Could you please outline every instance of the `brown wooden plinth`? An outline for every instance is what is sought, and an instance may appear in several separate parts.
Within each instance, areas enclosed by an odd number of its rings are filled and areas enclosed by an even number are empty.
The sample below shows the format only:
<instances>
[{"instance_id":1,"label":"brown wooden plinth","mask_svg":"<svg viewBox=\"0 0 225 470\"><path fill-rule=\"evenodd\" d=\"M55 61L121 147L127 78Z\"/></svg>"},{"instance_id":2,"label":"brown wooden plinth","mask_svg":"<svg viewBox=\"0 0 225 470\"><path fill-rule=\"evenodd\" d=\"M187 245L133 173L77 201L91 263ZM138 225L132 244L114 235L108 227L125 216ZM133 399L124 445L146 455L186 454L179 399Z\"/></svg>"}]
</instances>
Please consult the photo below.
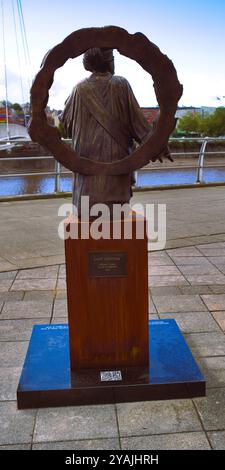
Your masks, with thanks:
<instances>
[{"instance_id":1,"label":"brown wooden plinth","mask_svg":"<svg viewBox=\"0 0 225 470\"><path fill-rule=\"evenodd\" d=\"M94 229L93 222L84 222L71 215L65 222L65 233L71 233L74 238L69 237L65 242L66 268L71 369L76 370L86 368L106 368L110 370L123 367L148 367L149 358L148 323L148 272L146 222L143 217L131 211L128 218L121 220L108 222L106 229L109 238L94 239L93 234ZM113 239L113 234L119 237L121 229L121 238Z\"/></svg>"}]
</instances>

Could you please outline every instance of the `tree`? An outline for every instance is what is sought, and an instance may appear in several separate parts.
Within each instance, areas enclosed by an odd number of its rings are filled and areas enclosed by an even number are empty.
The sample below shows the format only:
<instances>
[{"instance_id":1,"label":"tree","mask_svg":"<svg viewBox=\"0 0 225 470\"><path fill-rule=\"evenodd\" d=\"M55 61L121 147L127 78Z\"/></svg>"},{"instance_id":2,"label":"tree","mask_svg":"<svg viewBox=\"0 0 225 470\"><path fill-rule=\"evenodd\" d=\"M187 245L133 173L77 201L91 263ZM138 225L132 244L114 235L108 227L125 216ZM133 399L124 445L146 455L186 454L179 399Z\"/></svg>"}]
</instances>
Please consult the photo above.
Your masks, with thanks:
<instances>
[{"instance_id":1,"label":"tree","mask_svg":"<svg viewBox=\"0 0 225 470\"><path fill-rule=\"evenodd\" d=\"M217 108L214 113L209 117L211 117L210 126L210 130L209 128L210 135L217 137L221 136L225 136L225 108L223 107L219 107L221 108Z\"/></svg>"},{"instance_id":2,"label":"tree","mask_svg":"<svg viewBox=\"0 0 225 470\"><path fill-rule=\"evenodd\" d=\"M184 132L188 134L193 132L198 133L200 132L201 115L199 113L195 113L189 112L187 113L179 119L178 124L178 131Z\"/></svg>"},{"instance_id":3,"label":"tree","mask_svg":"<svg viewBox=\"0 0 225 470\"><path fill-rule=\"evenodd\" d=\"M199 113L188 113L179 119L178 126L178 131L183 132L190 134L194 132L200 135L217 137L225 135L225 107L221 107L216 109L214 113L211 114L207 113L203 115Z\"/></svg>"},{"instance_id":4,"label":"tree","mask_svg":"<svg viewBox=\"0 0 225 470\"><path fill-rule=\"evenodd\" d=\"M15 103L11 105L11 108L15 110L17 113L18 114L23 114L23 110L22 106L18 103Z\"/></svg>"}]
</instances>

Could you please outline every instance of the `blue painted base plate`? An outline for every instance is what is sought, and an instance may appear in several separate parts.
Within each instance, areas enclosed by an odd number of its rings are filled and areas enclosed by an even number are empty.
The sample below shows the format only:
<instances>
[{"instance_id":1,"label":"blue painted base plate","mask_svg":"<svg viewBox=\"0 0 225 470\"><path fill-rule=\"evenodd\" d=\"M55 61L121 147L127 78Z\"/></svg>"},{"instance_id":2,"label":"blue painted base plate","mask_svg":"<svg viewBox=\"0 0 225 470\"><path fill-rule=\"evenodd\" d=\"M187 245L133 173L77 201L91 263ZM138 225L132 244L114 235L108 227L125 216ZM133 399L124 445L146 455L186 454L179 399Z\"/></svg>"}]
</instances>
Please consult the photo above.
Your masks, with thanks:
<instances>
[{"instance_id":1,"label":"blue painted base plate","mask_svg":"<svg viewBox=\"0 0 225 470\"><path fill-rule=\"evenodd\" d=\"M69 353L69 333L67 324L51 325L34 325L17 392L17 401L19 409L55 406L78 405L138 401L157 400L179 398L188 398L205 395L205 380L182 335L174 319L167 320L150 320L149 325L149 369L132 368L119 368L115 371L111 371L95 369L87 369L77 372L71 371Z\"/></svg>"}]
</instances>

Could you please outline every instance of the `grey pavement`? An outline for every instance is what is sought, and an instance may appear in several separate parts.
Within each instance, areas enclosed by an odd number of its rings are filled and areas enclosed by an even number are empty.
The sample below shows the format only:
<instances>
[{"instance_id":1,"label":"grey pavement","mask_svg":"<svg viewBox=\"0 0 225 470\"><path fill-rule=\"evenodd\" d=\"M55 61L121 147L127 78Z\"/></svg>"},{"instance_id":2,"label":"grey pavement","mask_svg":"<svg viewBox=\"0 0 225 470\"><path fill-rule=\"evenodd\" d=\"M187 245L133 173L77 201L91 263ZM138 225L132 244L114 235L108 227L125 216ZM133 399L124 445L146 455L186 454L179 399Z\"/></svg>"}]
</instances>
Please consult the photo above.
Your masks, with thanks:
<instances>
[{"instance_id":1,"label":"grey pavement","mask_svg":"<svg viewBox=\"0 0 225 470\"><path fill-rule=\"evenodd\" d=\"M58 226L66 216L58 216L58 208L64 204L70 204L72 198L58 198L27 201L0 202L1 227L0 232L0 271L9 271L39 266L55 265L64 263L64 248L63 241L58 238ZM193 246L197 244L207 244L213 242L225 241L225 219L224 214L225 186L217 187L206 187L164 190L156 190L145 192L135 192L131 204L154 204L156 214L160 204L166 204L166 212L167 216L166 225L166 248L183 247ZM213 261L225 265L225 250L220 251L220 257L218 261L218 249L216 246L209 254ZM0 283L0 290L10 283L7 278ZM168 276L173 275L174 286L179 279L168 270ZM192 284L196 283L195 273L189 272L192 279ZM184 250L185 255L193 251ZM207 285L207 277L203 279ZM208 276L208 270L203 275ZM48 278L52 282L50 274Z\"/></svg>"},{"instance_id":2,"label":"grey pavement","mask_svg":"<svg viewBox=\"0 0 225 470\"><path fill-rule=\"evenodd\" d=\"M207 397L181 400L155 401L109 405L77 406L27 410L17 410L16 391L33 324L50 323L63 323L67 321L67 308L63 248L55 233L58 224L57 209L63 200L31 201L0 204L3 223L0 229L0 246L2 260L0 264L0 449L66 449L70 450L95 449L135 449L143 450L164 449L225 449L225 229L225 220L222 202L225 192L224 188L209 188L205 189L137 193L134 198L151 202L168 200L168 242L166 250L149 252L149 319L175 318L206 379L207 385ZM47 250L49 234L53 235L50 246L55 246L55 253ZM9 232L15 222L19 231ZM26 220L24 232L21 221L23 214ZM10 260L10 243L14 258ZM5 230L7 218L9 231ZM202 220L197 224L198 214ZM4 252L4 238L7 250Z\"/></svg>"}]
</instances>

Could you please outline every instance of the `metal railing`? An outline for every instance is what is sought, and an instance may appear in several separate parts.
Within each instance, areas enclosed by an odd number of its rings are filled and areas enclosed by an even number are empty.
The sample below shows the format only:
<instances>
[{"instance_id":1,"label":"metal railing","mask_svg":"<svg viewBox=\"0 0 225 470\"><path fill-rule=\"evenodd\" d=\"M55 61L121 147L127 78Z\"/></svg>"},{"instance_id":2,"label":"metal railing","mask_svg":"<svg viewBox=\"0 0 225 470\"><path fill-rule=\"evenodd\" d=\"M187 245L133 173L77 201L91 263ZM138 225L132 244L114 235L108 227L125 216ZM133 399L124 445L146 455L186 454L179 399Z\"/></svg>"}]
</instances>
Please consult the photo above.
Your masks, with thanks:
<instances>
[{"instance_id":1,"label":"metal railing","mask_svg":"<svg viewBox=\"0 0 225 470\"><path fill-rule=\"evenodd\" d=\"M169 167L170 171L174 169L179 169L196 168L196 177L195 184L203 183L204 168L217 168L215 167L225 168L225 163L216 165L205 166L205 156L207 155L220 154L225 156L225 151L206 151L207 143L215 141L225 141L225 138L211 138L207 137L201 138L171 138L170 142L174 141L178 142L197 142L201 144L200 151L182 152L171 152L172 157L189 156L198 157L197 166L184 166L186 165L177 166L173 165ZM55 160L54 170L50 171L38 171L0 174L0 185L1 183L1 179L8 178L23 177L54 176L54 193L61 193L61 177L72 173L68 170L62 169L61 164ZM0 162L21 161L19 160L28 162L34 160L53 160L53 156L38 156L24 156L12 157L8 156L0 157ZM15 140L11 143L11 147L16 144L27 144L30 142L26 140L21 140L17 141ZM7 154L10 149L10 145L4 145L0 145L0 150L4 148ZM154 167L145 167L140 171L149 171L154 172ZM169 168L163 165L157 166L157 170L165 170ZM64 140L68 143L72 142L68 139ZM138 175L138 170L135 174Z\"/></svg>"},{"instance_id":2,"label":"metal railing","mask_svg":"<svg viewBox=\"0 0 225 470\"><path fill-rule=\"evenodd\" d=\"M182 138L170 138L168 142L175 142L173 141L182 142L195 142L201 143L200 151L196 152L171 152L171 157L183 156L187 157L188 156L198 157L197 162L197 167L188 165L188 166L183 165L179 166L172 165L171 170L176 169L183 169L196 168L196 177L195 184L202 183L204 182L203 177L203 170L206 168L225 168L225 159L223 164L220 163L216 165L215 164L211 165L205 166L205 155L220 155L225 157L225 150L219 151L206 151L207 143L212 142L221 142L221 141L225 143L225 137L221 137L217 138L216 137L188 138L180 137ZM140 170L143 171L147 171L152 170L153 172L155 168L146 166ZM165 170L165 167L161 166L162 167L157 167L157 170ZM138 176L138 172L139 171L135 172L135 176Z\"/></svg>"}]
</instances>

